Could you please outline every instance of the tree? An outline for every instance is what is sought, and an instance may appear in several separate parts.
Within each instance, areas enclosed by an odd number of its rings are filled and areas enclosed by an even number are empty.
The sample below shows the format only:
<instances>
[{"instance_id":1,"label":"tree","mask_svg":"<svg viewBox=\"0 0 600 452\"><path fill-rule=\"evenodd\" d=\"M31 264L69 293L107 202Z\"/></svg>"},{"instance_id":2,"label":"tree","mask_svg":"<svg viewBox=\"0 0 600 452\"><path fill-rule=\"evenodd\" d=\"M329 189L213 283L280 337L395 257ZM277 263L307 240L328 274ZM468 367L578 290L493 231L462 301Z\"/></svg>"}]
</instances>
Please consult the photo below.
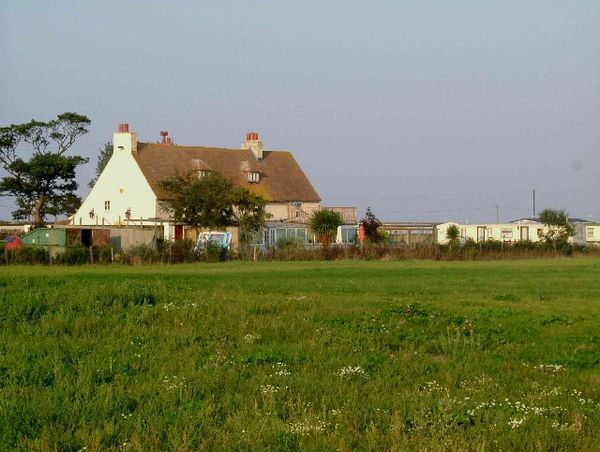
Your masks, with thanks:
<instances>
[{"instance_id":1,"label":"tree","mask_svg":"<svg viewBox=\"0 0 600 452\"><path fill-rule=\"evenodd\" d=\"M564 210L544 209L540 215L540 220L546 227L546 231L542 233L542 237L547 244L551 245L556 253L558 246L562 248L568 244L568 239L574 235L574 228L568 221L568 215Z\"/></svg>"},{"instance_id":2,"label":"tree","mask_svg":"<svg viewBox=\"0 0 600 452\"><path fill-rule=\"evenodd\" d=\"M365 216L360 222L364 230L367 240L372 243L379 243L383 241L385 237L384 235L380 234L379 229L382 225L381 221L374 215L369 206L366 211Z\"/></svg>"},{"instance_id":3,"label":"tree","mask_svg":"<svg viewBox=\"0 0 600 452\"><path fill-rule=\"evenodd\" d=\"M160 187L170 193L169 199L164 200L163 204L170 212L175 221L192 226L218 229L230 226L239 226L242 241L247 241L264 225L269 216L266 211L266 201L262 198L241 187L236 187L232 181L217 172L212 172L208 175L199 179L193 172L186 176L175 175L160 182Z\"/></svg>"},{"instance_id":4,"label":"tree","mask_svg":"<svg viewBox=\"0 0 600 452\"><path fill-rule=\"evenodd\" d=\"M312 231L316 234L318 239L326 249L334 241L337 234L337 229L342 223L342 219L339 213L329 209L321 209L314 212L313 213L310 220L310 224Z\"/></svg>"},{"instance_id":5,"label":"tree","mask_svg":"<svg viewBox=\"0 0 600 452\"><path fill-rule=\"evenodd\" d=\"M86 116L71 112L67 112L48 122L32 120L28 123L7 126L0 128L0 166L9 174L0 180L0 195L16 196L17 209L12 214L14 219L24 219L31 217L33 223L37 225L43 224L45 217L51 215L72 214L82 202L75 193L78 186L75 177L75 168L88 160L79 156L68 156L64 155L80 136L88 132L87 128L91 122ZM28 145L32 150L29 160L20 156L22 145Z\"/></svg>"},{"instance_id":6,"label":"tree","mask_svg":"<svg viewBox=\"0 0 600 452\"><path fill-rule=\"evenodd\" d=\"M104 146L104 148L101 148L99 153L97 159L96 169L94 178L88 183L89 188L93 188L103 170L105 168L113 153L114 148L112 142L107 142Z\"/></svg>"}]
</instances>

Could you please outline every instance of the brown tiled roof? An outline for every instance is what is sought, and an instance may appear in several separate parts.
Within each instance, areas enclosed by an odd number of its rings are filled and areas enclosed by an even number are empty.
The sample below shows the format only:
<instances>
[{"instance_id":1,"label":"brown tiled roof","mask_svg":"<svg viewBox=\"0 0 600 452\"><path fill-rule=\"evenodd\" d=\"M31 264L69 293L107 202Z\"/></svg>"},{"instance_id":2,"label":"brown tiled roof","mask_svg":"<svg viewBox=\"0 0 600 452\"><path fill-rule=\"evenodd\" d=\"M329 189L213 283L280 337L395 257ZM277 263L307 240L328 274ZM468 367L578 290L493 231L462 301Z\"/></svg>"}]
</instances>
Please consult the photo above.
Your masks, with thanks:
<instances>
[{"instance_id":1,"label":"brown tiled roof","mask_svg":"<svg viewBox=\"0 0 600 452\"><path fill-rule=\"evenodd\" d=\"M208 169L219 172L233 181L237 185L245 188L271 202L287 202L291 201L320 202L319 196L290 152L278 151L264 151L262 160L258 161L251 150L216 148L162 144L138 143L134 157L151 187L159 199L166 199L169 194L159 187L159 181L178 173L184 175L199 169ZM249 183L244 171L260 171L260 183Z\"/></svg>"}]
</instances>

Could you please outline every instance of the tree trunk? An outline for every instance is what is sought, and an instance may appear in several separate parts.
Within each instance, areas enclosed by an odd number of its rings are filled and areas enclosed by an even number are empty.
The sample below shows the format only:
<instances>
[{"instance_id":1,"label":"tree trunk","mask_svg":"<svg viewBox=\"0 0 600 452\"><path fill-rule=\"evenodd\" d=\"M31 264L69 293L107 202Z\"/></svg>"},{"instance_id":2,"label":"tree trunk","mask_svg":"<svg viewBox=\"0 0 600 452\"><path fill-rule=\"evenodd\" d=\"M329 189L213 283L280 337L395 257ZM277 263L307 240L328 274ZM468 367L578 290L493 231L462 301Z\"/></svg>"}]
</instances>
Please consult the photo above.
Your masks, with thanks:
<instances>
[{"instance_id":1,"label":"tree trunk","mask_svg":"<svg viewBox=\"0 0 600 452\"><path fill-rule=\"evenodd\" d=\"M33 224L38 225L42 224L42 210L45 203L45 197L43 193L42 193L36 201L35 201L32 213L32 218Z\"/></svg>"}]
</instances>

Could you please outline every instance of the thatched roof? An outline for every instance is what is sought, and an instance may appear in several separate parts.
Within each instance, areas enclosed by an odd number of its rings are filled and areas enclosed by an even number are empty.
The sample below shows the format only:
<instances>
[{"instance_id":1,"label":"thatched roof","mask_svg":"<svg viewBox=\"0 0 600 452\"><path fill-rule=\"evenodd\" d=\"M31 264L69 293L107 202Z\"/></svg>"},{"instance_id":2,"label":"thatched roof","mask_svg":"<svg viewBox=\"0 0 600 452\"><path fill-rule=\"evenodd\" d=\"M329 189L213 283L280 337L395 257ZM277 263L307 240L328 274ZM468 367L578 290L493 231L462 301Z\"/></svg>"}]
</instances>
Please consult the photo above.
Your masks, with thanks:
<instances>
[{"instance_id":1,"label":"thatched roof","mask_svg":"<svg viewBox=\"0 0 600 452\"><path fill-rule=\"evenodd\" d=\"M159 181L176 174L185 175L192 171L207 170L217 171L229 178L237 185L245 188L271 202L288 202L293 201L320 202L319 196L290 152L278 151L264 151L262 160L257 160L251 150L216 148L162 144L138 143L134 157L151 187L159 199L166 199L169 195L159 187ZM260 173L260 182L250 183L247 176L247 171Z\"/></svg>"}]
</instances>

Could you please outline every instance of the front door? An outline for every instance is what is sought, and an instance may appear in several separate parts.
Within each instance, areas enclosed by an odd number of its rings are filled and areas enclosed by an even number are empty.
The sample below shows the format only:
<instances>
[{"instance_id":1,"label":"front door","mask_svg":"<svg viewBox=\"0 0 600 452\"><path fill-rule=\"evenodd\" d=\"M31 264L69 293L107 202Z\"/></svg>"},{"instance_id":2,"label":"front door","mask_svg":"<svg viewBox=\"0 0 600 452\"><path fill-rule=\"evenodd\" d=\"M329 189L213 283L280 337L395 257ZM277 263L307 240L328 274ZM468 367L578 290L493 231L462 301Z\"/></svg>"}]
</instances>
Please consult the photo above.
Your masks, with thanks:
<instances>
[{"instance_id":1,"label":"front door","mask_svg":"<svg viewBox=\"0 0 600 452\"><path fill-rule=\"evenodd\" d=\"M477 242L484 242L486 238L485 237L486 227L478 226L477 229Z\"/></svg>"},{"instance_id":2,"label":"front door","mask_svg":"<svg viewBox=\"0 0 600 452\"><path fill-rule=\"evenodd\" d=\"M184 230L183 229L183 225L175 225L175 241L179 241L183 240L183 234Z\"/></svg>"},{"instance_id":3,"label":"front door","mask_svg":"<svg viewBox=\"0 0 600 452\"><path fill-rule=\"evenodd\" d=\"M520 228L520 238L522 241L529 240L529 227L527 226Z\"/></svg>"}]
</instances>

